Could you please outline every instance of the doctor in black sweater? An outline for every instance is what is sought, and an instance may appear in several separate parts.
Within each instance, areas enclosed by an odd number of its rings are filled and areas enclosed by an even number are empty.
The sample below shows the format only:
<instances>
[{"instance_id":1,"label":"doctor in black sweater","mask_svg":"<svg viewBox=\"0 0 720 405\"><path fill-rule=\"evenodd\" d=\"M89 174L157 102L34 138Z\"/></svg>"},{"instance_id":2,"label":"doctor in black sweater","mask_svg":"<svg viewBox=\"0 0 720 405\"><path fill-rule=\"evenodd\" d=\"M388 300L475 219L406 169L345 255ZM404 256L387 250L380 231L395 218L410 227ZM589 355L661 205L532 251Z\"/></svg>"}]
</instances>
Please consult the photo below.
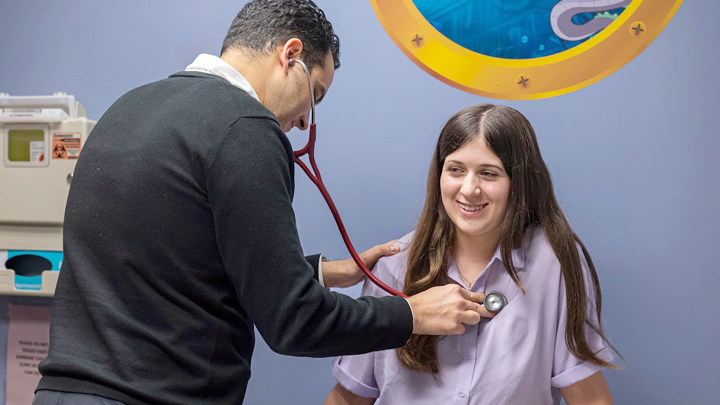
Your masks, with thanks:
<instances>
[{"instance_id":1,"label":"doctor in black sweater","mask_svg":"<svg viewBox=\"0 0 720 405\"><path fill-rule=\"evenodd\" d=\"M292 148L284 132L295 126L305 130L311 100L306 75L299 64L288 64L291 58L308 64L318 103L328 91L339 63L339 41L323 12L309 0L253 0L244 7L232 23L219 57L202 54L184 71L130 91L113 104L97 123L78 160L66 209L64 236L64 260L53 305L49 355L40 365L41 377L34 404L177 404L242 404L248 380L256 326L270 347L278 353L296 356L331 356L355 354L403 346L412 334L458 334L488 314L480 304L482 297L455 286L436 287L408 298L352 298L329 291L326 287L354 285L363 275L350 260L320 263L319 257L303 257L291 204L294 190ZM390 243L364 252L363 257L371 267L379 256L390 253Z\"/></svg>"}]
</instances>

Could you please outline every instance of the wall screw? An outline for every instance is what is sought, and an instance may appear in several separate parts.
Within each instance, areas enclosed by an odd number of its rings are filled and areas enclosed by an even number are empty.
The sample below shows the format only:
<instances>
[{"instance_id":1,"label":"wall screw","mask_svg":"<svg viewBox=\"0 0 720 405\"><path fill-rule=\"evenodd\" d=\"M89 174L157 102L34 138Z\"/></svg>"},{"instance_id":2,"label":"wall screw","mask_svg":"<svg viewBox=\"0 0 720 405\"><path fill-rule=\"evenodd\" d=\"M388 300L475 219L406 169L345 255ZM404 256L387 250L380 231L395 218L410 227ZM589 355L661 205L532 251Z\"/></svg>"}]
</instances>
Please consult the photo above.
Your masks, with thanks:
<instances>
[{"instance_id":1,"label":"wall screw","mask_svg":"<svg viewBox=\"0 0 720 405\"><path fill-rule=\"evenodd\" d=\"M526 75L521 75L516 78L516 84L524 89L528 88L530 84L529 85L530 80L528 76Z\"/></svg>"},{"instance_id":2,"label":"wall screw","mask_svg":"<svg viewBox=\"0 0 720 405\"><path fill-rule=\"evenodd\" d=\"M413 36L412 40L411 40L413 44L416 48L419 48L423 46L424 44L424 38L417 33L416 32Z\"/></svg>"},{"instance_id":3,"label":"wall screw","mask_svg":"<svg viewBox=\"0 0 720 405\"><path fill-rule=\"evenodd\" d=\"M646 25L642 22L636 22L631 25L630 32L631 35L637 37L644 35L647 29Z\"/></svg>"}]
</instances>

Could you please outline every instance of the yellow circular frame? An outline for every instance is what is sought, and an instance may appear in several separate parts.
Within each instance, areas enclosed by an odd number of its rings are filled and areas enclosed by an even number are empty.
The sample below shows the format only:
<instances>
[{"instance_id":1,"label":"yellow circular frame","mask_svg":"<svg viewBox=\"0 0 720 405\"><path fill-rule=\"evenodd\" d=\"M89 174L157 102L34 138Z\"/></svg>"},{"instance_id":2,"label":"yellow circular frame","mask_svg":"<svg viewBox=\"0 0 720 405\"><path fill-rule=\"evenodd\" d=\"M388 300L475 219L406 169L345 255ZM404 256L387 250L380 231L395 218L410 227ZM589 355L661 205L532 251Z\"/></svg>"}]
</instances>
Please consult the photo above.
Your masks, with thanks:
<instances>
[{"instance_id":1,"label":"yellow circular frame","mask_svg":"<svg viewBox=\"0 0 720 405\"><path fill-rule=\"evenodd\" d=\"M606 77L622 67L643 51L665 28L681 4L683 0L633 0L615 21L592 38L572 48L556 54L532 59L506 59L487 56L462 47L441 34L424 17L411 0L370 0L383 26L397 46L413 61L424 70L443 82L465 91L483 96L501 99L518 100L540 99L565 94L590 85Z\"/></svg>"}]
</instances>

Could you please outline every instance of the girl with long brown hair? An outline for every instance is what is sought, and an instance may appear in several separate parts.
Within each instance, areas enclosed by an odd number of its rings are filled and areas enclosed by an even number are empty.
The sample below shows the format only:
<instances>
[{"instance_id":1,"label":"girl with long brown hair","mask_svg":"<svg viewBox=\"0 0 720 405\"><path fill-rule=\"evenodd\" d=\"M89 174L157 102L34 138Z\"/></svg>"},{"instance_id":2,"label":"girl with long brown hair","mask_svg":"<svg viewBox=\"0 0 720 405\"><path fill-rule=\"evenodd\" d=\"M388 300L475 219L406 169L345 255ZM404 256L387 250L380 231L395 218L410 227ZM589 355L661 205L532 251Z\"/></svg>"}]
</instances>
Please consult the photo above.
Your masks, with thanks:
<instances>
[{"instance_id":1,"label":"girl with long brown hair","mask_svg":"<svg viewBox=\"0 0 720 405\"><path fill-rule=\"evenodd\" d=\"M478 325L468 325L463 335L441 337L414 335L403 348L357 356L345 356L334 360L333 373L338 382L325 404L374 404L418 404L463 404L486 405L511 404L559 404L562 396L569 405L586 404L612 404L612 398L601 368L614 367L600 319L602 301L599 281L592 261L585 247L571 228L555 197L549 172L542 158L533 128L524 116L510 107L485 104L466 108L451 118L443 129L437 143L428 176L426 200L415 231L398 240L402 252L378 261L374 272L391 286L412 296L432 287L454 283L477 293L496 291L507 296L508 305L492 318L484 318ZM384 291L366 282L362 295L386 296Z\"/></svg>"}]
</instances>

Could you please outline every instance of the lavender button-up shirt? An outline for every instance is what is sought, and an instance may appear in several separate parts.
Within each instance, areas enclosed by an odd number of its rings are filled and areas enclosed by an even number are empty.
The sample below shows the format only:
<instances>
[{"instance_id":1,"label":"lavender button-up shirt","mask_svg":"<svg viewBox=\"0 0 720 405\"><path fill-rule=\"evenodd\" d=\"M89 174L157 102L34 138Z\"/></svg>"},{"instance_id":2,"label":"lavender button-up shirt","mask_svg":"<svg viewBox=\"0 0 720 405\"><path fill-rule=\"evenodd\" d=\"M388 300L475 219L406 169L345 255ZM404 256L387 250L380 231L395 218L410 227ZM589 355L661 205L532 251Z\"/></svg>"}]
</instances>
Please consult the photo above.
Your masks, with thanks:
<instances>
[{"instance_id":1,"label":"lavender button-up shirt","mask_svg":"<svg viewBox=\"0 0 720 405\"><path fill-rule=\"evenodd\" d=\"M570 352L565 342L566 310L565 285L559 262L543 231L537 229L528 231L522 248L513 250L512 258L527 294L522 293L505 270L499 248L485 269L473 284L472 292L498 291L506 295L509 303L494 319L482 319L479 324L467 326L464 335L443 337L438 344L440 372L435 378L432 374L409 370L398 359L394 350L336 358L333 363L333 375L340 385L359 396L377 398L376 405L402 404L503 405L561 404L559 390L588 377L602 369L589 362L579 360ZM399 240L401 253L380 259L373 271L382 280L395 289L402 290L412 232ZM614 358L597 333L586 326L586 334L589 345L603 359L610 361ZM589 292L588 319L597 326L594 298L585 260L581 253L586 285ZM386 292L366 280L362 295L387 296ZM457 267L451 259L448 268L449 278L462 286Z\"/></svg>"}]
</instances>

